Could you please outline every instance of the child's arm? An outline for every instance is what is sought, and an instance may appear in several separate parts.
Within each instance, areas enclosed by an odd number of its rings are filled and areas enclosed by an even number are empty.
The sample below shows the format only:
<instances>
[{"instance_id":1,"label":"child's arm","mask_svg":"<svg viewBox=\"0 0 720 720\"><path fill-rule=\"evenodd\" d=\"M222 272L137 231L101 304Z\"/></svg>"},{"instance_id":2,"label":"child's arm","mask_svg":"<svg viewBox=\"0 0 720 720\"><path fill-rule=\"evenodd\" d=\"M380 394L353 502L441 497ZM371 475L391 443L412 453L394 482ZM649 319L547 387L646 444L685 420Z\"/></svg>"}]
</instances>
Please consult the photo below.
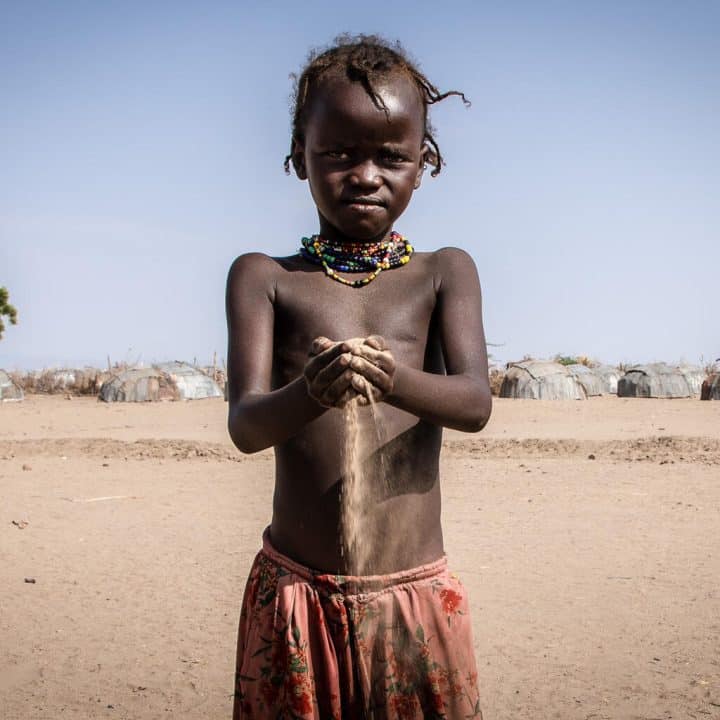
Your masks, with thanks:
<instances>
[{"instance_id":1,"label":"child's arm","mask_svg":"<svg viewBox=\"0 0 720 720\"><path fill-rule=\"evenodd\" d=\"M349 363L348 347L338 342L316 354L318 348L310 348L312 353L303 374L283 387L271 390L273 351L274 306L276 262L263 254L253 253L239 257L233 264L228 275L226 298L228 329L228 394L229 406L228 429L234 443L242 452L251 453L282 443L324 412L329 407L338 405L350 386L352 373L347 367Z\"/></svg>"},{"instance_id":2,"label":"child's arm","mask_svg":"<svg viewBox=\"0 0 720 720\"><path fill-rule=\"evenodd\" d=\"M482 303L480 286L474 263L468 254L456 248L447 248L437 252L438 269L437 312L440 337L447 375L441 375L425 372L396 362L381 338L372 338L354 352L360 355L353 360L351 367L374 385L377 396L390 404L435 424L471 432L482 429L490 417L492 400L488 379L487 353L482 320ZM361 388L356 379L353 383L356 390Z\"/></svg>"}]
</instances>

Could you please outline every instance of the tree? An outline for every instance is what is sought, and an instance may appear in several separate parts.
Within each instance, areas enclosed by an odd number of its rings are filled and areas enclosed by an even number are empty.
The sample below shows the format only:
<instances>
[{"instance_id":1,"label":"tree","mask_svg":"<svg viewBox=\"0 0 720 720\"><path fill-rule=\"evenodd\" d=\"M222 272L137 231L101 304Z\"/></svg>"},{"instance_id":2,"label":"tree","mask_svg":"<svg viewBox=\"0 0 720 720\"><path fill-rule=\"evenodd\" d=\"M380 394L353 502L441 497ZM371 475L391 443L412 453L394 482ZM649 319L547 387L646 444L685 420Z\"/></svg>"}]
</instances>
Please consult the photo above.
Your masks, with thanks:
<instances>
[{"instance_id":1,"label":"tree","mask_svg":"<svg viewBox=\"0 0 720 720\"><path fill-rule=\"evenodd\" d=\"M14 325L17 324L17 309L9 303L9 291L4 287L0 287L0 338L1 340L5 327L3 320L3 316L7 317L10 323Z\"/></svg>"}]
</instances>

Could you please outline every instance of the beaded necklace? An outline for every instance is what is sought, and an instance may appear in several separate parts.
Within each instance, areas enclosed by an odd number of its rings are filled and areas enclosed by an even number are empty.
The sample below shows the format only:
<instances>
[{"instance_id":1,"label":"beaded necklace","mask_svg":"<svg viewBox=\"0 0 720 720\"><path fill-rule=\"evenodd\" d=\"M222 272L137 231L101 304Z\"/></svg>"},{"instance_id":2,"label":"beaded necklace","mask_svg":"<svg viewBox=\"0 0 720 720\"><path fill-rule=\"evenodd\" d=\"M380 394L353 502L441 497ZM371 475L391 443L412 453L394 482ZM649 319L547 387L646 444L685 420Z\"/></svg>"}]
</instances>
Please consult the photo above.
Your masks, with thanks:
<instances>
[{"instance_id":1,"label":"beaded necklace","mask_svg":"<svg viewBox=\"0 0 720 720\"><path fill-rule=\"evenodd\" d=\"M378 276L381 271L398 267L408 263L414 250L411 244L399 233L392 231L389 238L383 241L370 243L346 243L334 244L318 235L302 238L300 252L303 257L313 263L322 265L328 277L350 287L359 288L368 284ZM369 272L365 278L351 281L340 276L336 271L351 273Z\"/></svg>"}]
</instances>

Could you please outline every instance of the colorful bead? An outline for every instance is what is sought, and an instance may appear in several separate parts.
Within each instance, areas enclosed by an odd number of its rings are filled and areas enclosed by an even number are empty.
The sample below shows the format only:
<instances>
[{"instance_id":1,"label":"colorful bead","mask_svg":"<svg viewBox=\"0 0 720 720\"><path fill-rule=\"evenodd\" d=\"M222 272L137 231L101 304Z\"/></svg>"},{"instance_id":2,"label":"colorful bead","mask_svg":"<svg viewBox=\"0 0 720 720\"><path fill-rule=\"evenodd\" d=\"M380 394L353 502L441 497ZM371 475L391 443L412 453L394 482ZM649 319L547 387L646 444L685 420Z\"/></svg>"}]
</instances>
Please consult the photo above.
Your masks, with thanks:
<instances>
[{"instance_id":1,"label":"colorful bead","mask_svg":"<svg viewBox=\"0 0 720 720\"><path fill-rule=\"evenodd\" d=\"M351 243L332 244L319 235L302 238L300 252L303 257L313 263L322 265L327 276L345 285L356 288L363 287L376 278L381 271L402 266L408 263L414 251L412 245L399 233L392 231L389 238L385 241L369 243ZM358 280L350 281L338 275L336 270L348 273L369 272L366 277Z\"/></svg>"}]
</instances>

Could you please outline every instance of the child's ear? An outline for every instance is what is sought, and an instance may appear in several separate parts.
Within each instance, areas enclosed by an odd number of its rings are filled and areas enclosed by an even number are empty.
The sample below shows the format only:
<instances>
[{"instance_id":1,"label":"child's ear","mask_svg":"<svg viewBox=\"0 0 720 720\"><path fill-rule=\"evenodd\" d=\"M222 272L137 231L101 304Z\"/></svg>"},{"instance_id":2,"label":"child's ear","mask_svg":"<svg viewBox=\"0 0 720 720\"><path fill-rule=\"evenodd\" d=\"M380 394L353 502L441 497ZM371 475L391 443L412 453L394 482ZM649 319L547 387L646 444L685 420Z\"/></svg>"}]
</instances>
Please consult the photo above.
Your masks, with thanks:
<instances>
[{"instance_id":1,"label":"child's ear","mask_svg":"<svg viewBox=\"0 0 720 720\"><path fill-rule=\"evenodd\" d=\"M429 150L428 146L424 144L421 150L414 187L414 189L418 189L420 187L423 175L425 170L427 166Z\"/></svg>"},{"instance_id":2,"label":"child's ear","mask_svg":"<svg viewBox=\"0 0 720 720\"><path fill-rule=\"evenodd\" d=\"M303 144L297 139L293 139L291 157L291 161L296 174L299 179L304 180L308 179L305 165L305 153Z\"/></svg>"}]
</instances>

